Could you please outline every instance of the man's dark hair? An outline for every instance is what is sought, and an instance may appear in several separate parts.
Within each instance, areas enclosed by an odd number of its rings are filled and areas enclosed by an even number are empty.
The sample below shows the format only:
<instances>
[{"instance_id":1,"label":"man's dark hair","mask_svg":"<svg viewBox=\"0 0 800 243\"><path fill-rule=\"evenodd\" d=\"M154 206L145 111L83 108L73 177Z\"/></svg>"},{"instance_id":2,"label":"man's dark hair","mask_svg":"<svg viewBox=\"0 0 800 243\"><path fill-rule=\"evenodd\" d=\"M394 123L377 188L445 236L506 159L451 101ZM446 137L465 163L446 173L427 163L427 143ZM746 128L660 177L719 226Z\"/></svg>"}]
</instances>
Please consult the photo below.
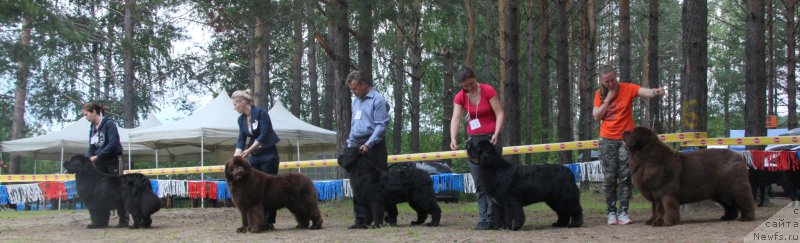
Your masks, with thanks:
<instances>
[{"instance_id":1,"label":"man's dark hair","mask_svg":"<svg viewBox=\"0 0 800 243\"><path fill-rule=\"evenodd\" d=\"M454 76L455 80L461 83L470 78L474 78L475 77L475 73L470 68L466 68L466 67L457 71Z\"/></svg>"},{"instance_id":2,"label":"man's dark hair","mask_svg":"<svg viewBox=\"0 0 800 243\"><path fill-rule=\"evenodd\" d=\"M372 87L372 83L371 80L365 80L362 75L361 71L356 70L349 73L346 79L346 84L348 84L353 80L357 81L357 84L365 83L366 84L371 87Z\"/></svg>"},{"instance_id":3,"label":"man's dark hair","mask_svg":"<svg viewBox=\"0 0 800 243\"><path fill-rule=\"evenodd\" d=\"M615 73L616 73L615 69L612 66L608 65L601 65L598 70L600 74Z\"/></svg>"}]
</instances>

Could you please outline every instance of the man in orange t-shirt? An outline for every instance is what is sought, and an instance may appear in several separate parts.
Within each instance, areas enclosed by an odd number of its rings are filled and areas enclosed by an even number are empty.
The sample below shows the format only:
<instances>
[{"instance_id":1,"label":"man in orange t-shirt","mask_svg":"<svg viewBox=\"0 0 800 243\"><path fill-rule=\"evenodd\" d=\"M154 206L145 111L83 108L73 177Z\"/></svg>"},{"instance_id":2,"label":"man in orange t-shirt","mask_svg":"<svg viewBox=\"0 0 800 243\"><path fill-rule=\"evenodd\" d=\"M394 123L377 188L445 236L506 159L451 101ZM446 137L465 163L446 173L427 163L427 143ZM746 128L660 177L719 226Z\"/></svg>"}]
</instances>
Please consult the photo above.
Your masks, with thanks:
<instances>
[{"instance_id":1,"label":"man in orange t-shirt","mask_svg":"<svg viewBox=\"0 0 800 243\"><path fill-rule=\"evenodd\" d=\"M599 153L604 175L604 191L608 213L608 225L632 224L627 212L631 195L631 179L628 164L628 152L622 141L622 132L633 130L634 126L632 112L632 100L637 97L652 98L665 95L663 88L652 89L644 88L632 83L618 83L615 70L609 66L605 65L600 67L600 87L595 95L594 106L592 114L595 120L601 121L599 148ZM621 203L618 211L615 205L618 198Z\"/></svg>"}]
</instances>

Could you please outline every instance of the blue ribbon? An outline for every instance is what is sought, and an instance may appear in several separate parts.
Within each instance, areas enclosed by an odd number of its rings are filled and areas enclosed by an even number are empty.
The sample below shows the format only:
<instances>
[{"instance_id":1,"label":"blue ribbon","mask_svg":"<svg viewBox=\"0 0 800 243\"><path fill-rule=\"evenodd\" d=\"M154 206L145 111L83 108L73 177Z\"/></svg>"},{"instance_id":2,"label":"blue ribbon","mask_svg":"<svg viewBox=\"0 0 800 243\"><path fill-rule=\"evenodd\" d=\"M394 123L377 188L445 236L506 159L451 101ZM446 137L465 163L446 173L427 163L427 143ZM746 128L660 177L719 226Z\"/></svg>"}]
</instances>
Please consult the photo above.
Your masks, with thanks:
<instances>
[{"instance_id":1,"label":"blue ribbon","mask_svg":"<svg viewBox=\"0 0 800 243\"><path fill-rule=\"evenodd\" d=\"M432 175L431 178L433 180L435 193L447 191L464 191L464 178L463 174L451 173L445 173L441 174Z\"/></svg>"},{"instance_id":2,"label":"blue ribbon","mask_svg":"<svg viewBox=\"0 0 800 243\"><path fill-rule=\"evenodd\" d=\"M0 205L4 205L9 203L8 198L7 190L5 186L0 186Z\"/></svg>"},{"instance_id":3,"label":"blue ribbon","mask_svg":"<svg viewBox=\"0 0 800 243\"><path fill-rule=\"evenodd\" d=\"M330 181L314 181L314 185L318 193L318 200L323 201L333 200L342 198L344 194L342 189L343 185L342 180L334 180Z\"/></svg>"},{"instance_id":4,"label":"blue ribbon","mask_svg":"<svg viewBox=\"0 0 800 243\"><path fill-rule=\"evenodd\" d=\"M77 188L76 181L72 180L73 181L65 181L64 184L68 199L73 199L77 197Z\"/></svg>"},{"instance_id":5,"label":"blue ribbon","mask_svg":"<svg viewBox=\"0 0 800 243\"><path fill-rule=\"evenodd\" d=\"M215 183L217 187L217 200L222 200L229 199L231 198L230 193L227 186L227 182L225 181L215 181Z\"/></svg>"}]
</instances>

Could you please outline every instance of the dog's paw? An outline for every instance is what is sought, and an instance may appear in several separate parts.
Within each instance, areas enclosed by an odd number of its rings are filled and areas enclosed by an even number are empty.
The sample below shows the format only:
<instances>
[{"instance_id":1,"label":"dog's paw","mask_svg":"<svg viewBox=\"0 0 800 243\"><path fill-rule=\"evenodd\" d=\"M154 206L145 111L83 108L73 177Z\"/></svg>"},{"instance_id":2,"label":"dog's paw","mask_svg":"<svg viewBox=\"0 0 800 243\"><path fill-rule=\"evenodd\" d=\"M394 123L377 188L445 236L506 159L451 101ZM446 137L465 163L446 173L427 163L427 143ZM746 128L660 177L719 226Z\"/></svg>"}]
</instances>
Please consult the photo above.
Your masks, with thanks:
<instances>
[{"instance_id":1,"label":"dog's paw","mask_svg":"<svg viewBox=\"0 0 800 243\"><path fill-rule=\"evenodd\" d=\"M431 223L433 222L425 224L423 225L426 227L437 227L440 225L437 223Z\"/></svg>"},{"instance_id":2,"label":"dog's paw","mask_svg":"<svg viewBox=\"0 0 800 243\"><path fill-rule=\"evenodd\" d=\"M663 219L657 219L653 221L651 225L655 227L659 227L664 226L664 222Z\"/></svg>"},{"instance_id":3,"label":"dog's paw","mask_svg":"<svg viewBox=\"0 0 800 243\"><path fill-rule=\"evenodd\" d=\"M246 233L248 228L248 226L242 226L238 228L237 228L236 232L239 233Z\"/></svg>"}]
</instances>

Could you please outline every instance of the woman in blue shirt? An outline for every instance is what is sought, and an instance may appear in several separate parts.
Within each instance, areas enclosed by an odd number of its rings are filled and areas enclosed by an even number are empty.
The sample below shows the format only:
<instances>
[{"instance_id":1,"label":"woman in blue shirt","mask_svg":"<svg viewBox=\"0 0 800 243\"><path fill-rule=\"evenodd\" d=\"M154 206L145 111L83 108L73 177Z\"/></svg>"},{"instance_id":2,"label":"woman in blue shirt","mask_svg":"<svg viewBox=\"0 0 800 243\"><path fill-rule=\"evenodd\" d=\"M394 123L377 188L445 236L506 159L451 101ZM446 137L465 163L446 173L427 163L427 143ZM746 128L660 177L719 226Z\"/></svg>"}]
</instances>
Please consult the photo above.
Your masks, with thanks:
<instances>
[{"instance_id":1,"label":"woman in blue shirt","mask_svg":"<svg viewBox=\"0 0 800 243\"><path fill-rule=\"evenodd\" d=\"M119 158L123 150L117 128L115 122L109 118L105 117L106 109L98 104L93 102L82 105L82 112L86 120L91 123L89 134L90 141L89 148L86 155L94 163L96 168L102 172L108 174L119 174Z\"/></svg>"},{"instance_id":2,"label":"woman in blue shirt","mask_svg":"<svg viewBox=\"0 0 800 243\"><path fill-rule=\"evenodd\" d=\"M270 117L268 111L259 107L252 105L253 100L249 90L239 90L232 93L232 102L236 111L241 114L238 119L239 133L234 156L241 156L247 158L253 168L269 174L277 175L279 166L279 155L276 145L280 140L273 129ZM274 229L275 217L276 210L269 210L265 212L265 225L263 226L265 230L270 230ZM249 138L249 142L245 141Z\"/></svg>"}]
</instances>

